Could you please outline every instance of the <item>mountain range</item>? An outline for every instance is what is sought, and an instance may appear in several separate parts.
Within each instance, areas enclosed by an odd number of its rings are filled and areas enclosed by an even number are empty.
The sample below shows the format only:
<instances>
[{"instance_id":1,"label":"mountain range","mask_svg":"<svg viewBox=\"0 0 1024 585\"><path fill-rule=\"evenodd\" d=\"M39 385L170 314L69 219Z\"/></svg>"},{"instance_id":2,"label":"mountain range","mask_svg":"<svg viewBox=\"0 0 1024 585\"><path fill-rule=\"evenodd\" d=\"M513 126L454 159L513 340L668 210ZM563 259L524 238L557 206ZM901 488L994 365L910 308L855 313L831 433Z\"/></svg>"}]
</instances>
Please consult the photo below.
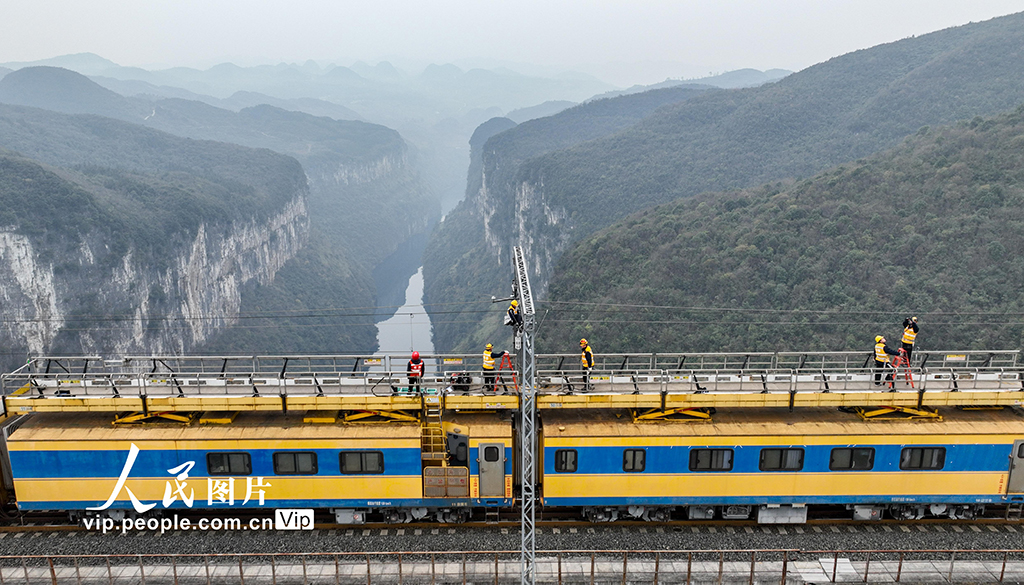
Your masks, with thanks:
<instances>
[{"instance_id":1,"label":"mountain range","mask_svg":"<svg viewBox=\"0 0 1024 585\"><path fill-rule=\"evenodd\" d=\"M406 239L423 233L439 213L435 199L425 196L404 141L396 131L364 122L335 120L263 105L235 112L188 100L125 97L104 88L78 73L54 67L27 67L0 78L0 103L29 104L47 109L18 110L35 112L32 123L41 125L52 112L72 113L69 129L84 119L100 133L118 135L114 128L147 126L192 139L210 140L272 150L292 157L308 184L303 200L309 224L302 249L284 270L288 278L265 279L243 290L242 311L285 313L274 321L278 332L273 336L253 337L254 328L236 327L202 337L206 349L226 351L247 345L265 352L369 352L375 347L375 329L371 318L359 318L341 331L310 328L308 318L289 319L290 314L333 307L372 306L376 295L371 272ZM23 132L8 109L0 122L9 122L9 131L0 134L0 145L46 163L68 167L86 164L118 171L126 169L136 152L109 157L90 147L88 135L75 142L51 132ZM376 238L382 228L393 237Z\"/></svg>"},{"instance_id":2,"label":"mountain range","mask_svg":"<svg viewBox=\"0 0 1024 585\"><path fill-rule=\"evenodd\" d=\"M641 120L609 135L550 150L544 144L556 144L574 130L552 126L546 136L517 138L518 127L491 137L485 145L478 176L470 176L466 199L438 227L425 258L426 289L432 303L453 297L477 302L507 288L511 247L522 244L531 259L531 278L537 294L542 298L561 254L591 234L643 209L700 193L751 187L772 181L810 176L824 169L892 147L921 128L1011 110L1024 101L1024 14L1016 14L906 39L843 55L759 87L729 90L711 90L653 111ZM496 332L493 317L467 314L435 327L435 343L440 349L475 348ZM606 107L598 100L580 108ZM457 241L447 234L463 234Z\"/></svg>"},{"instance_id":3,"label":"mountain range","mask_svg":"<svg viewBox=\"0 0 1024 585\"><path fill-rule=\"evenodd\" d=\"M1024 105L1011 113L920 130L895 148L824 171L808 179L771 184L736 192L704 194L638 212L579 242L561 257L551 283L537 346L543 351L567 351L583 335L608 352L679 350L690 352L816 351L869 350L878 334L897 346L903 318L918 315L921 329L916 348L1019 349L1024 343L1024 328L1019 319L1024 305L1018 290L1024 271Z\"/></svg>"},{"instance_id":4,"label":"mountain range","mask_svg":"<svg viewBox=\"0 0 1024 585\"><path fill-rule=\"evenodd\" d=\"M301 165L292 158L261 149L181 137L100 116L62 114L35 108L0 105L0 295L4 300L4 318L0 326L5 367L23 363L26 355L176 353L197 349L223 329L238 322L245 291L274 280L277 273L305 247L309 239L308 186Z\"/></svg>"}]
</instances>

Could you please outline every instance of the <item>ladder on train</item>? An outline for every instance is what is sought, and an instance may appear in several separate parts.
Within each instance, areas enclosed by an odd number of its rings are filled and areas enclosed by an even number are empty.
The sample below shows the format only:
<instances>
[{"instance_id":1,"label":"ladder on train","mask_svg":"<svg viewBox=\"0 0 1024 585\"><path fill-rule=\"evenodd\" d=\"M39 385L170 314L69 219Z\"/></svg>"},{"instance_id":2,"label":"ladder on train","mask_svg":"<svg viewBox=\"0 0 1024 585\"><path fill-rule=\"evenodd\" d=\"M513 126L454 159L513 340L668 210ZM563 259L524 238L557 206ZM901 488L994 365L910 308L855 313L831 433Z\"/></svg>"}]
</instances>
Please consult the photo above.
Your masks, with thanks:
<instances>
[{"instance_id":1,"label":"ladder on train","mask_svg":"<svg viewBox=\"0 0 1024 585\"><path fill-rule=\"evenodd\" d=\"M895 384L899 376L900 369L903 368L904 380L911 388L915 388L913 377L910 367L909 361L904 350L900 349L899 348L897 356L892 361L892 366L894 370L892 374L892 378L889 385L891 389L895 389Z\"/></svg>"},{"instance_id":2,"label":"ladder on train","mask_svg":"<svg viewBox=\"0 0 1024 585\"><path fill-rule=\"evenodd\" d=\"M423 400L421 422L421 456L424 466L440 466L446 461L447 451L442 419L441 397L437 395L422 395Z\"/></svg>"},{"instance_id":3,"label":"ladder on train","mask_svg":"<svg viewBox=\"0 0 1024 585\"><path fill-rule=\"evenodd\" d=\"M512 363L510 354L506 353L502 358L496 373L495 388L495 392L497 392L497 385L500 384L504 394L509 394L508 388L502 375L502 370L508 369L512 377L513 385L517 395L519 391L519 386L514 366Z\"/></svg>"}]
</instances>

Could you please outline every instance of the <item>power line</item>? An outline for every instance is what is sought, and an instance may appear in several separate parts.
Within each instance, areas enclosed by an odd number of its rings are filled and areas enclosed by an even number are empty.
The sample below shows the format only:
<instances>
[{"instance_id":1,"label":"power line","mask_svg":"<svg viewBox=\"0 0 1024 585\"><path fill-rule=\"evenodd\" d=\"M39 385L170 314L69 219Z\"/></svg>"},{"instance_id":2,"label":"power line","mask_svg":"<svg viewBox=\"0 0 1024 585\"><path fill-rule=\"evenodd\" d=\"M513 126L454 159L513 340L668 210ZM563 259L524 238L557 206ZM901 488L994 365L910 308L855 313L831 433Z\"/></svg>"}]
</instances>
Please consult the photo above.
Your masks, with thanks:
<instances>
[{"instance_id":1,"label":"power line","mask_svg":"<svg viewBox=\"0 0 1024 585\"><path fill-rule=\"evenodd\" d=\"M896 314L903 315L914 311L892 310L875 310L871 311L857 310L815 309L774 309L731 307L709 307L674 305L657 305L572 301L535 301L540 304L578 306L606 307L624 310L645 309L704 312L764 313L818 314L841 315L859 315ZM923 315L932 316L965 315L978 316L982 315L1003 316L1024 316L1024 312L981 312L959 311L924 311L915 313L919 317ZM560 311L569 309L553 309Z\"/></svg>"}]
</instances>

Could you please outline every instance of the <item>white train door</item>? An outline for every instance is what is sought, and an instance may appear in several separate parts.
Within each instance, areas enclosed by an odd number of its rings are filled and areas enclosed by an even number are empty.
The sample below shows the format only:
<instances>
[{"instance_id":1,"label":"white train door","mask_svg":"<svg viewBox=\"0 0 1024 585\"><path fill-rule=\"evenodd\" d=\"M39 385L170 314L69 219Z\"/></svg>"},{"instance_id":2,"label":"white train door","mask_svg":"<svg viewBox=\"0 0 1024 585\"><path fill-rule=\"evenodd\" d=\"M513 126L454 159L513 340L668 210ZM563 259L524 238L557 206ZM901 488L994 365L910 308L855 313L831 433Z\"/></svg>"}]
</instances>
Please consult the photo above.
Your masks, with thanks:
<instances>
[{"instance_id":1,"label":"white train door","mask_svg":"<svg viewBox=\"0 0 1024 585\"><path fill-rule=\"evenodd\" d=\"M1011 459L1008 484L1007 485L1007 494L1013 494L1024 493L1024 440L1017 440L1014 444Z\"/></svg>"},{"instance_id":2,"label":"white train door","mask_svg":"<svg viewBox=\"0 0 1024 585\"><path fill-rule=\"evenodd\" d=\"M479 444L479 494L481 498L488 497L503 497L505 493L505 445L501 443Z\"/></svg>"}]
</instances>

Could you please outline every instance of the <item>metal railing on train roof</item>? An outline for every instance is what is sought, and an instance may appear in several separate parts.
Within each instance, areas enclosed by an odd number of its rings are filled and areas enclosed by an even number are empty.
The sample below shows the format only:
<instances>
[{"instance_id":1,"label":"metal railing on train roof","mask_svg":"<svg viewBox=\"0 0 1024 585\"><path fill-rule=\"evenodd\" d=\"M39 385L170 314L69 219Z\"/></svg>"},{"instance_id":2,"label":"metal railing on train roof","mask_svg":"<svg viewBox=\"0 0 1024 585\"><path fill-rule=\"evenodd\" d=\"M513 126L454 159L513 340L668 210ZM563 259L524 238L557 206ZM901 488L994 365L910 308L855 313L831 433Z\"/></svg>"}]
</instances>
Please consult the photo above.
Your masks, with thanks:
<instances>
[{"instance_id":1,"label":"metal railing on train roof","mask_svg":"<svg viewBox=\"0 0 1024 585\"><path fill-rule=\"evenodd\" d=\"M315 387L315 392L323 392L321 385L347 385L351 391L374 389L382 385L385 390L404 381L407 357L388 355L273 355L265 356L129 356L113 359L96 356L47 356L35 358L13 372L2 376L2 395L9 395L27 385L44 387L56 385L107 388L115 392L119 386L177 385L178 394L189 394L187 387L281 385L302 393L302 387ZM606 377L612 387L617 377L631 376L629 382L636 386L638 376L649 382L688 381L699 391L702 382L729 389L746 390L744 383L752 389L763 390L791 388L794 381L822 382L823 389L830 389L827 382L839 383L873 373L873 354L865 352L790 352L782 353L737 353L705 354L697 353L595 354L594 378ZM923 352L915 353L913 372L925 386L931 380L946 388L951 380L960 380L962 384L988 377L1012 387L1020 379L1019 350ZM446 385L460 372L481 377L482 358L476 354L423 354L428 380L435 385ZM581 370L578 354L542 354L537 356L538 375L549 380Z\"/></svg>"},{"instance_id":2,"label":"metal railing on train roof","mask_svg":"<svg viewBox=\"0 0 1024 585\"><path fill-rule=\"evenodd\" d=\"M652 353L594 354L596 369L625 371L642 369L683 370L741 370L816 369L835 370L871 367L874 357L873 351L854 352L771 352L697 353ZM979 351L975 350L937 351L918 350L913 353L913 367L998 368L1017 368L1020 350ZM579 369L580 353L538 354L537 365L539 370L566 370Z\"/></svg>"}]
</instances>

